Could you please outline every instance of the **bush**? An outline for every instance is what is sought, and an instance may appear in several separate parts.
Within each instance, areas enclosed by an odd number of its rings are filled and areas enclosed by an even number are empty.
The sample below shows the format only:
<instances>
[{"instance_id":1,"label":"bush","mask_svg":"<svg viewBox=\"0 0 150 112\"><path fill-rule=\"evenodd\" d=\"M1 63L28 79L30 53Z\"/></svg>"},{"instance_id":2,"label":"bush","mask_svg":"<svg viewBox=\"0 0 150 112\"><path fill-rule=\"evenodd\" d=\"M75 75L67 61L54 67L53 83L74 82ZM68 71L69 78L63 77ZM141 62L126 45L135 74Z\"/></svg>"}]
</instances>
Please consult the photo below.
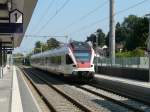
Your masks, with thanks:
<instances>
[{"instance_id":1,"label":"bush","mask_svg":"<svg viewBox=\"0 0 150 112\"><path fill-rule=\"evenodd\" d=\"M144 50L143 50L139 48L134 49L136 50L124 52L120 52L116 53L116 57L143 57L144 55Z\"/></svg>"}]
</instances>

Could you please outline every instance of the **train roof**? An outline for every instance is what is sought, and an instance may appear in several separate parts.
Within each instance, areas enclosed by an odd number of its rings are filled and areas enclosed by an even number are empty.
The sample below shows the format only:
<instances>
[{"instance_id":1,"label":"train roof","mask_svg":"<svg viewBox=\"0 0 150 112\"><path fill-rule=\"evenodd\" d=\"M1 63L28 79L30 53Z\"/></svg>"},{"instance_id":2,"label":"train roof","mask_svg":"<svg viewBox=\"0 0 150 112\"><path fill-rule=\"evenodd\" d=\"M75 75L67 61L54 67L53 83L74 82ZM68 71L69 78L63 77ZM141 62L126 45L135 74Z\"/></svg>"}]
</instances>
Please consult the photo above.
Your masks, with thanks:
<instances>
[{"instance_id":1,"label":"train roof","mask_svg":"<svg viewBox=\"0 0 150 112\"><path fill-rule=\"evenodd\" d=\"M73 41L75 42L71 42L70 44L74 50L89 50L91 48L89 44L87 42L83 42Z\"/></svg>"},{"instance_id":2,"label":"train roof","mask_svg":"<svg viewBox=\"0 0 150 112\"><path fill-rule=\"evenodd\" d=\"M69 53L69 47L68 46L72 47L74 50L89 50L91 48L89 44L85 42L82 42L74 41L70 43L65 45L52 50L50 50L40 53L32 55L31 58L47 57L50 56L57 56L62 54Z\"/></svg>"},{"instance_id":3,"label":"train roof","mask_svg":"<svg viewBox=\"0 0 150 112\"><path fill-rule=\"evenodd\" d=\"M68 47L67 46L66 44L65 46L56 48L52 50L50 50L40 53L32 55L31 58L37 58L42 57L55 56L62 54L68 53L69 51Z\"/></svg>"}]
</instances>

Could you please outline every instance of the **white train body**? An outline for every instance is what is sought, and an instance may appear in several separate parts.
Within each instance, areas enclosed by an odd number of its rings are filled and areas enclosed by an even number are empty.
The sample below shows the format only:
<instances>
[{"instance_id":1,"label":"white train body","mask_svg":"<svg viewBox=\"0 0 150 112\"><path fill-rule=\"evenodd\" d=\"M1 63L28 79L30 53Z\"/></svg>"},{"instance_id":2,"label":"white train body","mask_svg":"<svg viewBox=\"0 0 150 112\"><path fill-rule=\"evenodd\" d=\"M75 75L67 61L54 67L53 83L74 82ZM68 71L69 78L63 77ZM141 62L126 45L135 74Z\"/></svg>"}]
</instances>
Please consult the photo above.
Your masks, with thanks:
<instances>
[{"instance_id":1,"label":"white train body","mask_svg":"<svg viewBox=\"0 0 150 112\"><path fill-rule=\"evenodd\" d=\"M94 63L93 65L94 57L94 51L87 43L83 42L74 42L62 47L58 48L53 50L51 50L41 53L36 54L32 56L31 57L31 65L34 67L51 72L58 74L60 74L66 76L73 76L82 77L93 78L94 76Z\"/></svg>"}]
</instances>

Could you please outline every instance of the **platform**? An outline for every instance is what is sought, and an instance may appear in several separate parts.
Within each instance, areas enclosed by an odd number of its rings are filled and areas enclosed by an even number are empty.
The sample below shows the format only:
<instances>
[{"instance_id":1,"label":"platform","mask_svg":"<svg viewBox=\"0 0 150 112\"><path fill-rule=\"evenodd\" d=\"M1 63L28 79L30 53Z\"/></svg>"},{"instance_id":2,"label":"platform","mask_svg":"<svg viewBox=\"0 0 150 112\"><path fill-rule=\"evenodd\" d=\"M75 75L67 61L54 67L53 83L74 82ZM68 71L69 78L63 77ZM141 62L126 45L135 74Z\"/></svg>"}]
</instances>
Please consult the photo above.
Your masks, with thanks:
<instances>
[{"instance_id":1,"label":"platform","mask_svg":"<svg viewBox=\"0 0 150 112\"><path fill-rule=\"evenodd\" d=\"M33 96L34 96L30 90L28 86L25 81L21 75L21 72L14 66L13 66L8 69L6 66L3 71L4 73L3 77L4 78L0 79L0 111L3 112L39 112L41 111L38 104Z\"/></svg>"},{"instance_id":2,"label":"platform","mask_svg":"<svg viewBox=\"0 0 150 112\"><path fill-rule=\"evenodd\" d=\"M98 84L99 82L99 85L104 86L107 88L113 89L118 92L120 92L124 94L125 93L127 93L132 96L139 97L139 99L144 99L149 100L148 103L150 103L150 83L148 82L144 82L133 80L121 78L111 76L107 76L102 74L95 74L95 78L96 76L95 80Z\"/></svg>"}]
</instances>

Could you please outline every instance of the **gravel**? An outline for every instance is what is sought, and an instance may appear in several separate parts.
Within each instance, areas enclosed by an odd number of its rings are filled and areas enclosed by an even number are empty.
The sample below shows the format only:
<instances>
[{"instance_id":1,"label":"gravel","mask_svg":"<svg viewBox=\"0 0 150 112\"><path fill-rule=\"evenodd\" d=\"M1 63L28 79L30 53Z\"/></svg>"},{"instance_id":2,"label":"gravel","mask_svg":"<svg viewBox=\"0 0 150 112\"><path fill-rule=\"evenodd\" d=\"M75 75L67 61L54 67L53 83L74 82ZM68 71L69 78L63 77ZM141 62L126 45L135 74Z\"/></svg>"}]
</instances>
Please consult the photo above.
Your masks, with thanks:
<instances>
[{"instance_id":1,"label":"gravel","mask_svg":"<svg viewBox=\"0 0 150 112\"><path fill-rule=\"evenodd\" d=\"M144 111L145 112L150 112L150 107L149 106L139 102L135 101L134 100L123 97L116 94L111 93L100 89L98 89L94 87L88 85L84 85L81 87L84 87L93 91L95 91L104 95L112 98L119 101L129 105L133 107L138 108Z\"/></svg>"},{"instance_id":2,"label":"gravel","mask_svg":"<svg viewBox=\"0 0 150 112\"><path fill-rule=\"evenodd\" d=\"M44 96L56 110L56 111L61 112L81 112L81 110L79 109L74 105L58 93L47 85L43 83L44 82L39 80L39 79L32 75L30 75L30 76L36 85L37 87Z\"/></svg>"},{"instance_id":3,"label":"gravel","mask_svg":"<svg viewBox=\"0 0 150 112\"><path fill-rule=\"evenodd\" d=\"M75 87L64 83L55 79L50 77L47 75L42 74L42 77L46 77L44 78L50 82L48 83L54 84L52 85L56 87L60 90L64 92L68 95L80 102L82 104L89 107L89 109L94 111L97 112L129 112L129 110L128 109L121 106L113 103L103 98L101 98L91 94L91 93L86 92L79 89ZM35 72L38 73L39 75L39 72ZM41 76L41 73L40 74Z\"/></svg>"}]
</instances>

